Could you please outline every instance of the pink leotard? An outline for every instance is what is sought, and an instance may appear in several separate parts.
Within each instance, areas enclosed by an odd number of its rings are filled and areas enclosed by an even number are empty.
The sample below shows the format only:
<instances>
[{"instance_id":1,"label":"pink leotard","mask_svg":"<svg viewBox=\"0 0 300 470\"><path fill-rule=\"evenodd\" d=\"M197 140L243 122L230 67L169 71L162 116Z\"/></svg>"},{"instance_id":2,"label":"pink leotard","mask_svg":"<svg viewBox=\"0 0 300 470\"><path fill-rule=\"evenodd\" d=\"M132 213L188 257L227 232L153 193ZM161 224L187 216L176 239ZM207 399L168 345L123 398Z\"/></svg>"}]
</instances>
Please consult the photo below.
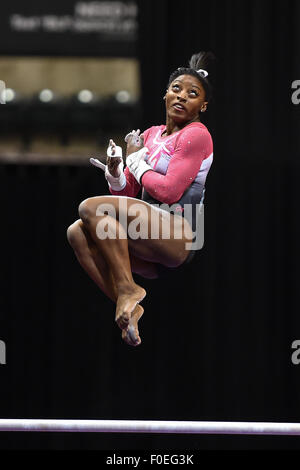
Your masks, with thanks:
<instances>
[{"instance_id":1,"label":"pink leotard","mask_svg":"<svg viewBox=\"0 0 300 470\"><path fill-rule=\"evenodd\" d=\"M142 177L142 200L152 204L164 203L170 205L176 204L176 210L179 214L184 215L184 204L196 205L203 201L206 178L213 160L213 144L211 136L206 126L199 122L195 122L188 125L181 130L170 135L162 136L166 129L166 125L154 126L144 131L144 144L149 150L145 160L154 170L145 173ZM137 197L141 187L127 167L124 172L126 177L126 186L122 191L117 192L110 189L111 194L132 197Z\"/></svg>"}]
</instances>

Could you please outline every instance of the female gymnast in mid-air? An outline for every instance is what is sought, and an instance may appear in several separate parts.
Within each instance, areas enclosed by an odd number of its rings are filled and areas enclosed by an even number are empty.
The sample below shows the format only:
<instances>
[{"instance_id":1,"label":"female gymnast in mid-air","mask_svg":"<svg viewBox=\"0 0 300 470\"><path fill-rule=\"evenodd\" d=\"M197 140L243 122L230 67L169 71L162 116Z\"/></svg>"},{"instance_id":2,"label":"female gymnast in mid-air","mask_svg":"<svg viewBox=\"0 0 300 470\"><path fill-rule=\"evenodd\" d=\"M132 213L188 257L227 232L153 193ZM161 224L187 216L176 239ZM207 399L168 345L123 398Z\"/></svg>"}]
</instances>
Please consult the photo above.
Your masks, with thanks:
<instances>
[{"instance_id":1,"label":"female gymnast in mid-air","mask_svg":"<svg viewBox=\"0 0 300 470\"><path fill-rule=\"evenodd\" d=\"M116 304L115 321L122 331L122 338L129 345L136 346L141 343L138 327L138 322L144 311L140 303L146 295L145 289L136 283L133 277L134 272L147 279L157 279L162 272L172 271L189 263L195 253L186 247L193 242L195 210L193 220L185 215L188 203L193 209L203 201L205 180L213 159L213 145L210 133L201 122L201 114L206 111L211 95L211 86L208 70L211 53L201 52L192 56L188 68L179 68L171 74L164 99L166 110L166 124L149 128L141 136L139 131L133 131L126 136L126 168L123 172L122 149L110 140L107 155L106 166L97 160L91 159L91 163L103 169L109 186L110 195L92 197L85 200L79 206L79 219L68 228L67 237L80 264L103 292ZM129 230L137 219L147 236L136 237L136 232ZM136 198L142 188L141 199ZM164 231L167 224L170 231Z\"/></svg>"}]
</instances>

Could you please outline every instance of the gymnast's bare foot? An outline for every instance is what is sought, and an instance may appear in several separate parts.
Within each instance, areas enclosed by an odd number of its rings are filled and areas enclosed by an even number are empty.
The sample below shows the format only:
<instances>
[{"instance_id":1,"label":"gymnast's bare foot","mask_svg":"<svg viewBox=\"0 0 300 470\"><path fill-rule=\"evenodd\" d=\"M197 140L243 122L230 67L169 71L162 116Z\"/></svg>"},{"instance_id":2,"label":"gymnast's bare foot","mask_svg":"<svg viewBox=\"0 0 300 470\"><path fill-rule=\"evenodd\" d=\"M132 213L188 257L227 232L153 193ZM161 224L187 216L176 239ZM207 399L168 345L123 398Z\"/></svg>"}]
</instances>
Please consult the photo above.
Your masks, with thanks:
<instances>
[{"instance_id":1,"label":"gymnast's bare foot","mask_svg":"<svg viewBox=\"0 0 300 470\"><path fill-rule=\"evenodd\" d=\"M139 321L144 312L143 306L137 305L131 315L128 328L123 330L122 331L122 338L128 345L133 346L137 346L141 344L141 339L139 335L138 325L138 321Z\"/></svg>"},{"instance_id":2,"label":"gymnast's bare foot","mask_svg":"<svg viewBox=\"0 0 300 470\"><path fill-rule=\"evenodd\" d=\"M128 328L132 313L136 307L138 303L142 301L146 295L146 291L141 287L134 283L132 283L124 288L120 288L118 297L116 305L116 313L115 320L118 325L122 330Z\"/></svg>"}]
</instances>

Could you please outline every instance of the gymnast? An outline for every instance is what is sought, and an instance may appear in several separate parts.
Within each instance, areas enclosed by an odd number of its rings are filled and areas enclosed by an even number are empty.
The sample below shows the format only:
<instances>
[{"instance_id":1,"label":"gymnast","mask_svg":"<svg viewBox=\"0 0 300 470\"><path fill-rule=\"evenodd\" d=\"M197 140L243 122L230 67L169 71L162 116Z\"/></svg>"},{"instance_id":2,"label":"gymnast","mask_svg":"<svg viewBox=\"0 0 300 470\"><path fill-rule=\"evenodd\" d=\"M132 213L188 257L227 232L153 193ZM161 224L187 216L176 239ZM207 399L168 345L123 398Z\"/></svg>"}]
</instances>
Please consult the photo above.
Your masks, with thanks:
<instances>
[{"instance_id":1,"label":"gymnast","mask_svg":"<svg viewBox=\"0 0 300 470\"><path fill-rule=\"evenodd\" d=\"M141 344L138 323L144 311L140 304L146 295L145 289L134 281L133 273L148 279L156 279L170 271L174 272L190 263L196 251L187 248L194 240L194 220L185 216L185 208L187 204L195 208L203 201L206 177L213 160L213 145L211 136L206 126L201 123L201 113L206 112L212 89L208 72L209 64L213 55L204 51L192 56L187 68L180 67L170 75L166 93L164 97L166 110L166 124L152 127L140 134L139 130L130 132L126 137L126 166L125 171L122 155L122 149L110 140L107 152L106 166L94 158L90 160L92 164L103 169L108 183L110 194L86 199L79 206L79 218L67 229L67 238L80 264L97 285L116 305L115 320L122 332L122 338L128 344L135 347ZM128 226L137 219L138 213L139 227L146 227L148 236L142 237L131 236ZM168 236L165 236L164 227L169 226ZM105 226L106 236L100 231ZM141 198L137 197L141 189ZM114 210L104 210L108 207Z\"/></svg>"}]
</instances>

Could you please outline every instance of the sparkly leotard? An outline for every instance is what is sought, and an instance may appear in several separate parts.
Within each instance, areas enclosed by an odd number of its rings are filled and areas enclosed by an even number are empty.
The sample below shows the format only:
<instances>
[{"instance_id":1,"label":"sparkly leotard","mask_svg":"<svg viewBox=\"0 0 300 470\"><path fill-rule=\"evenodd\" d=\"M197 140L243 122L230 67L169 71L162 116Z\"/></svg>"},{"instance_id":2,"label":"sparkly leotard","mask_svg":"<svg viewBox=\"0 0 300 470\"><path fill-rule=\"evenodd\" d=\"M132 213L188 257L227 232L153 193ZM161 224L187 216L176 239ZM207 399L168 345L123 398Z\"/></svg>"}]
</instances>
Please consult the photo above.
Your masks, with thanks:
<instances>
[{"instance_id":1,"label":"sparkly leotard","mask_svg":"<svg viewBox=\"0 0 300 470\"><path fill-rule=\"evenodd\" d=\"M213 160L213 144L211 136L205 125L199 122L195 122L170 135L163 135L166 129L166 125L154 126L144 131L144 144L149 150L145 160L153 169L142 176L142 194L141 199L151 204L159 204L163 203L172 206L173 211L184 216L184 206L190 204L195 208L203 201L205 189L205 181ZM126 184L125 188L119 192L109 189L112 194L132 197L136 197L140 191L141 186L127 168L125 168ZM195 229L196 210L194 210L192 222L193 230Z\"/></svg>"}]
</instances>

